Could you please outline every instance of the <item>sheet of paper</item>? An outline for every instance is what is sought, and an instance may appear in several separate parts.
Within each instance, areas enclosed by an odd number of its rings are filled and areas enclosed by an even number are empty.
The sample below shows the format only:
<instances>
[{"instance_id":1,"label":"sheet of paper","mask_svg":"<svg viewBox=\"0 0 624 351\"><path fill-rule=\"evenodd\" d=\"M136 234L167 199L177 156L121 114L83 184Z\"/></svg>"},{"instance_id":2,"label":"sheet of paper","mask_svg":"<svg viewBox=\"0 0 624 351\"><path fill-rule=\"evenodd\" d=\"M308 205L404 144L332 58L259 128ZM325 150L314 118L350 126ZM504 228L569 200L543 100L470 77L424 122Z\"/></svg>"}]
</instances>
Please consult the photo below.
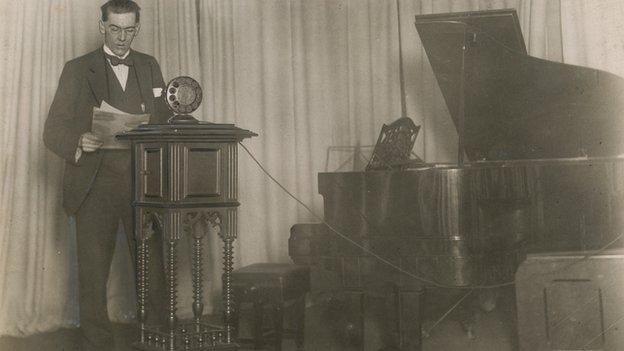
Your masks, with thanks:
<instances>
[{"instance_id":1,"label":"sheet of paper","mask_svg":"<svg viewBox=\"0 0 624 351\"><path fill-rule=\"evenodd\" d=\"M103 101L100 107L93 107L92 133L96 134L101 139L103 143L102 149L128 149L130 144L126 141L120 141L115 138L116 135L135 128L141 124L148 123L150 114L129 114L118 109Z\"/></svg>"},{"instance_id":2,"label":"sheet of paper","mask_svg":"<svg viewBox=\"0 0 624 351\"><path fill-rule=\"evenodd\" d=\"M127 113L123 111L116 108L108 103L104 100L103 100L99 109L105 112L107 112L119 114L127 114Z\"/></svg>"}]
</instances>

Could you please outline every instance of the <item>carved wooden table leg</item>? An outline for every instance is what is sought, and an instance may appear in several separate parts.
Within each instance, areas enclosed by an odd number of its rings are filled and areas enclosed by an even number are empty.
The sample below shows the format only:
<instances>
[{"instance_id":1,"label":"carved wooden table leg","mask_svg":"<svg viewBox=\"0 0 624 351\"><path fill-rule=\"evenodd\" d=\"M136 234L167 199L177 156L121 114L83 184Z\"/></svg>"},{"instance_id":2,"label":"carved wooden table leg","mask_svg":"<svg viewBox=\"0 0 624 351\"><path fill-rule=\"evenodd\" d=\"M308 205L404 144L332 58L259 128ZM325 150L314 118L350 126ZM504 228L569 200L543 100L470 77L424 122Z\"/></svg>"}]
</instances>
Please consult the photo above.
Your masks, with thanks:
<instances>
[{"instance_id":1,"label":"carved wooden table leg","mask_svg":"<svg viewBox=\"0 0 624 351\"><path fill-rule=\"evenodd\" d=\"M233 237L223 237L224 247L223 289L224 309L224 318L225 340L227 344L233 342L232 335L232 330L234 311L234 303L232 295L232 283L231 276L233 269Z\"/></svg>"},{"instance_id":2,"label":"carved wooden table leg","mask_svg":"<svg viewBox=\"0 0 624 351\"><path fill-rule=\"evenodd\" d=\"M140 330L140 343L146 343L146 328L147 312L146 305L148 293L148 276L149 254L149 248L144 237L139 240L137 260L137 281L138 285L137 294L137 313Z\"/></svg>"},{"instance_id":3,"label":"carved wooden table leg","mask_svg":"<svg viewBox=\"0 0 624 351\"><path fill-rule=\"evenodd\" d=\"M174 351L175 349L175 338L177 323L177 318L176 314L177 306L177 280L176 253L177 239L170 239L168 243L167 254L167 274L168 296L168 304L167 308L168 314L168 323L169 335L168 346L169 350Z\"/></svg>"},{"instance_id":4,"label":"carved wooden table leg","mask_svg":"<svg viewBox=\"0 0 624 351\"><path fill-rule=\"evenodd\" d=\"M135 229L137 245L136 265L137 301L137 314L140 331L139 339L141 343L147 343L147 316L148 312L146 306L149 293L149 277L150 249L148 243L148 239L154 234L153 229L153 221L152 216L149 212L142 210L135 210Z\"/></svg>"},{"instance_id":5,"label":"carved wooden table leg","mask_svg":"<svg viewBox=\"0 0 624 351\"><path fill-rule=\"evenodd\" d=\"M202 236L197 235L194 237L192 270L193 284L193 312L196 325L196 332L200 332L200 325L204 307L203 301L202 286L203 282L202 275Z\"/></svg>"}]
</instances>

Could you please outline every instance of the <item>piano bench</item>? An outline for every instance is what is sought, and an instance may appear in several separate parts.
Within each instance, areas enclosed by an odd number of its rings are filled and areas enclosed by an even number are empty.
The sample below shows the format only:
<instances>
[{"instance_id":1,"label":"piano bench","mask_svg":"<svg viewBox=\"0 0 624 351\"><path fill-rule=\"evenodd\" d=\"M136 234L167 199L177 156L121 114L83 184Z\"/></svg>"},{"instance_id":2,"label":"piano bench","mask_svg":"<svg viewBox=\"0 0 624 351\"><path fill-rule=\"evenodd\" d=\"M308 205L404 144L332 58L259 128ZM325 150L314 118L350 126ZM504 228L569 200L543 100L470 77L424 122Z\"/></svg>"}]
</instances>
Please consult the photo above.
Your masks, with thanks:
<instances>
[{"instance_id":1,"label":"piano bench","mask_svg":"<svg viewBox=\"0 0 624 351\"><path fill-rule=\"evenodd\" d=\"M280 351L282 346L282 338L287 337L294 337L298 349L302 349L304 340L305 298L310 289L310 267L290 264L262 263L257 263L232 271L232 291L235 304L234 315L235 336L238 332L241 304L251 303L253 307L253 340L237 338L239 343L245 343L252 340L254 348L263 348L265 332L263 324L265 307L271 308L272 314L275 350ZM293 329L284 329L283 325L284 317L284 310L290 305L295 317Z\"/></svg>"}]
</instances>

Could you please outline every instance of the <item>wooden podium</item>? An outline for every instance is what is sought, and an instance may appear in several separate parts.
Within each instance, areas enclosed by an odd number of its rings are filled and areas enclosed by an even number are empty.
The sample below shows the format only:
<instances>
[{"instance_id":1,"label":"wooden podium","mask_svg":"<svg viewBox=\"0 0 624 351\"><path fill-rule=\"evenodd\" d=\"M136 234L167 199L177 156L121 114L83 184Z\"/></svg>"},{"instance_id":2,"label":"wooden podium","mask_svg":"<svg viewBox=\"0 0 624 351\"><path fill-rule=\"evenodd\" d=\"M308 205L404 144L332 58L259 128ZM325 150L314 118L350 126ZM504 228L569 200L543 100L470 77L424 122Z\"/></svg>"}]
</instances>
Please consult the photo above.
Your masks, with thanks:
<instances>
[{"instance_id":1,"label":"wooden podium","mask_svg":"<svg viewBox=\"0 0 624 351\"><path fill-rule=\"evenodd\" d=\"M132 149L135 234L137 245L136 273L139 332L139 339L134 345L137 349L153 351L160 350L176 351L233 350L238 348L233 339L233 308L231 278L233 263L233 243L237 235L237 143L243 139L257 135L252 132L238 128L231 124L217 124L192 121L181 121L171 124L147 124L117 136L123 140L129 140ZM216 231L223 242L223 280L224 326L210 325L202 320L203 309L202 296L202 261L204 241L209 231ZM162 234L167 303L167 319L165 325L147 325L150 272L148 268L150 256L156 254L147 241L154 233L157 228ZM177 281L180 274L177 261L180 254L176 248L179 240L184 237L192 240L192 274L193 319L187 322L179 321L176 315L177 303Z\"/></svg>"}]
</instances>

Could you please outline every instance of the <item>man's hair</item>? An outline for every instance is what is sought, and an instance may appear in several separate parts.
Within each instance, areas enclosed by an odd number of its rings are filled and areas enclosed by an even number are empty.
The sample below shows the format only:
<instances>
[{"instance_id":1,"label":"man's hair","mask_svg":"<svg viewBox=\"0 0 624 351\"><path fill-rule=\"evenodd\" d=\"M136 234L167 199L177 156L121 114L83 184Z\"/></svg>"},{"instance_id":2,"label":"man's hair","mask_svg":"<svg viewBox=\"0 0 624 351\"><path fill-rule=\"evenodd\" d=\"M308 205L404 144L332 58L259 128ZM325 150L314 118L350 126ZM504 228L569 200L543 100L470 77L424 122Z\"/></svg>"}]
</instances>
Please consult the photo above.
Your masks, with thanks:
<instances>
[{"instance_id":1,"label":"man's hair","mask_svg":"<svg viewBox=\"0 0 624 351\"><path fill-rule=\"evenodd\" d=\"M113 13L117 14L134 12L136 18L136 22L139 22L140 18L140 8L137 3L131 0L108 0L105 4L101 6L101 20L104 22L108 20L109 13Z\"/></svg>"}]
</instances>

